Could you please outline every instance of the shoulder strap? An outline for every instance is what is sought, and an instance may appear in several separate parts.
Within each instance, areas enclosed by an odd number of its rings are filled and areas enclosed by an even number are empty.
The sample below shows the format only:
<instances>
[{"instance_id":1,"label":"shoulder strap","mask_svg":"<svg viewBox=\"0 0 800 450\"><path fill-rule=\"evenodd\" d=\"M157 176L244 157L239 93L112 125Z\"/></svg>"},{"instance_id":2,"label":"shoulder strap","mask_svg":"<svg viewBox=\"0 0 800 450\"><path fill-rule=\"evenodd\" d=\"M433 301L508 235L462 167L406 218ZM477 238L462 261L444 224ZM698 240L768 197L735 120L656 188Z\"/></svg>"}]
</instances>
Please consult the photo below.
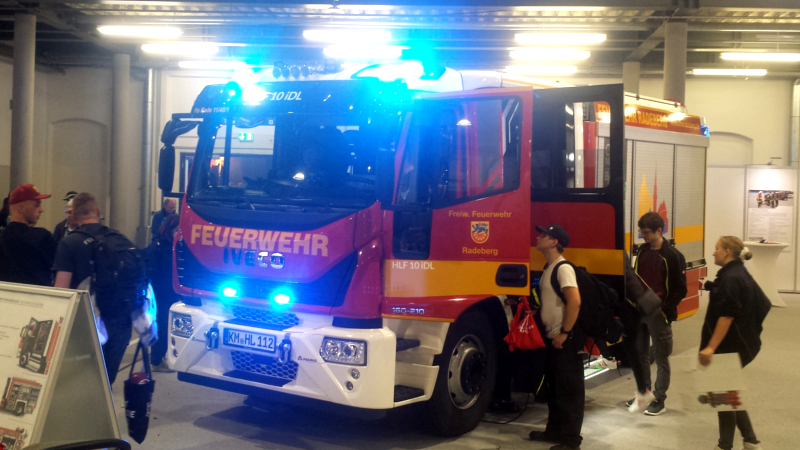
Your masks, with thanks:
<instances>
[{"instance_id":1,"label":"shoulder strap","mask_svg":"<svg viewBox=\"0 0 800 450\"><path fill-rule=\"evenodd\" d=\"M561 300L566 304L566 299L561 289L560 283L558 280L558 272L561 266L565 264L568 264L574 267L570 262L565 260L560 262L554 266L553 271L551 275L551 285L554 290Z\"/></svg>"}]
</instances>

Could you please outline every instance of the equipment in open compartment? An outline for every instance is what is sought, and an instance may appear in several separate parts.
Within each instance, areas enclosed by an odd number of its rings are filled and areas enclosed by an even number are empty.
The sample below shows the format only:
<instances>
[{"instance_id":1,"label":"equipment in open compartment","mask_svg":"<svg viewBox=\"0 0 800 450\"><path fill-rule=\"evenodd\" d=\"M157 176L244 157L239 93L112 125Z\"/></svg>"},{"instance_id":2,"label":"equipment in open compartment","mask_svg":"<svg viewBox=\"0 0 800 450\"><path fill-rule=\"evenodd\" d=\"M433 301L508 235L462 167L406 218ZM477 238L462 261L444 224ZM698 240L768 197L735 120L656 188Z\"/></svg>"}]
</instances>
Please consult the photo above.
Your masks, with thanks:
<instances>
[{"instance_id":1,"label":"equipment in open compartment","mask_svg":"<svg viewBox=\"0 0 800 450\"><path fill-rule=\"evenodd\" d=\"M15 415L20 416L26 413L32 413L37 404L42 385L35 381L18 378L13 378L9 377L7 381L2 398L0 398L0 408L13 411Z\"/></svg>"},{"instance_id":2,"label":"equipment in open compartment","mask_svg":"<svg viewBox=\"0 0 800 450\"><path fill-rule=\"evenodd\" d=\"M32 317L28 325L22 327L20 334L20 341L18 353L19 365L21 367L28 368L38 373L45 374L49 371L49 363L55 349L55 345L61 328L61 320L55 324L53 320L40 321ZM35 367L30 367L31 363L35 363Z\"/></svg>"}]
</instances>

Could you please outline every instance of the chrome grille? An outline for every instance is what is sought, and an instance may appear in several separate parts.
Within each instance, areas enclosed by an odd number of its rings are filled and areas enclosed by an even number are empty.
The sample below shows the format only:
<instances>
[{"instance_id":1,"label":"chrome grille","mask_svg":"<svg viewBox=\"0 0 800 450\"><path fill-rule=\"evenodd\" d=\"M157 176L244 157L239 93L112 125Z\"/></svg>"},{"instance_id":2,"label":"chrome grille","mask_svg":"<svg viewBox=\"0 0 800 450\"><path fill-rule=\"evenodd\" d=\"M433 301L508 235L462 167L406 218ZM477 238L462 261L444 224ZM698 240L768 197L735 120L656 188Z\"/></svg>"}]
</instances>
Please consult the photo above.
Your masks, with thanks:
<instances>
[{"instance_id":1,"label":"chrome grille","mask_svg":"<svg viewBox=\"0 0 800 450\"><path fill-rule=\"evenodd\" d=\"M232 351L231 354L233 363L236 369L242 371L254 374L286 380L295 380L297 376L298 364L293 361L289 361L283 364L276 359L250 353L237 351Z\"/></svg>"},{"instance_id":2,"label":"chrome grille","mask_svg":"<svg viewBox=\"0 0 800 450\"><path fill-rule=\"evenodd\" d=\"M296 314L288 313L283 313L275 312L263 309L250 308L238 306L234 306L233 309L234 316L238 319L254 322L278 329L284 329L299 325L300 321Z\"/></svg>"}]
</instances>

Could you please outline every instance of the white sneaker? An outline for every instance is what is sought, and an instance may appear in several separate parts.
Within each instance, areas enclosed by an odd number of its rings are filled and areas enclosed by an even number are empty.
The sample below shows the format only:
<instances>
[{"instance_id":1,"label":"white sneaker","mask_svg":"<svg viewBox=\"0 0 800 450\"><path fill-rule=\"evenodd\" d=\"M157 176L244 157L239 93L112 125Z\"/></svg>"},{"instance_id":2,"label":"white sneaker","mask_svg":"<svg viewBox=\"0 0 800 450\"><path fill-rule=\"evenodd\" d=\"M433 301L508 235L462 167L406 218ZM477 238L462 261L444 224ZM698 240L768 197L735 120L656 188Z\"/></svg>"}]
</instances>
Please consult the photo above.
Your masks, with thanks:
<instances>
[{"instance_id":1,"label":"white sneaker","mask_svg":"<svg viewBox=\"0 0 800 450\"><path fill-rule=\"evenodd\" d=\"M617 369L617 361L614 359L606 359L601 357L596 360L592 361L589 365L589 369L609 369L613 370Z\"/></svg>"},{"instance_id":2,"label":"white sneaker","mask_svg":"<svg viewBox=\"0 0 800 450\"><path fill-rule=\"evenodd\" d=\"M762 448L759 443L756 444L745 442L743 447L742 450L762 450Z\"/></svg>"},{"instance_id":3,"label":"white sneaker","mask_svg":"<svg viewBox=\"0 0 800 450\"><path fill-rule=\"evenodd\" d=\"M643 395L637 391L635 393L635 397L633 403L628 407L628 411L632 413L642 412L646 409L655 398L654 394L648 389Z\"/></svg>"}]
</instances>

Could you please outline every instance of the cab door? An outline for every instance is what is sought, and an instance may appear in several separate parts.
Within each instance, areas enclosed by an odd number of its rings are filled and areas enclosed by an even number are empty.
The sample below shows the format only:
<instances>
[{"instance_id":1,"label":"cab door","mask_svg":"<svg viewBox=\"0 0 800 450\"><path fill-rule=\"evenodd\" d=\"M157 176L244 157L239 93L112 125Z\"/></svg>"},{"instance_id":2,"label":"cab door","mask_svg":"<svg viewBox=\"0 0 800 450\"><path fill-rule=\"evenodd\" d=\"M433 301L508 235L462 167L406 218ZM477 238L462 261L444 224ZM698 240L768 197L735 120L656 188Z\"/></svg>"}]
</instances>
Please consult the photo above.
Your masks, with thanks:
<instances>
[{"instance_id":1,"label":"cab door","mask_svg":"<svg viewBox=\"0 0 800 450\"><path fill-rule=\"evenodd\" d=\"M626 175L624 151L624 91L622 85L601 85L585 87L547 89L535 91L533 103L531 185L531 212L534 225L560 224L569 232L571 242L563 254L566 259L598 276L620 292L624 292L623 275L624 232ZM530 242L532 271L542 271L545 262L544 257L535 249L537 233L533 232Z\"/></svg>"},{"instance_id":2,"label":"cab door","mask_svg":"<svg viewBox=\"0 0 800 450\"><path fill-rule=\"evenodd\" d=\"M467 93L463 92L431 95L417 102L404 127L396 158L396 184L387 231L391 227L391 242L385 244L391 251L385 264L385 296L406 298L474 296L481 298L501 294L528 295L530 220L530 179L528 169L530 162L530 129L532 90L525 88L515 89L490 89Z\"/></svg>"}]
</instances>

